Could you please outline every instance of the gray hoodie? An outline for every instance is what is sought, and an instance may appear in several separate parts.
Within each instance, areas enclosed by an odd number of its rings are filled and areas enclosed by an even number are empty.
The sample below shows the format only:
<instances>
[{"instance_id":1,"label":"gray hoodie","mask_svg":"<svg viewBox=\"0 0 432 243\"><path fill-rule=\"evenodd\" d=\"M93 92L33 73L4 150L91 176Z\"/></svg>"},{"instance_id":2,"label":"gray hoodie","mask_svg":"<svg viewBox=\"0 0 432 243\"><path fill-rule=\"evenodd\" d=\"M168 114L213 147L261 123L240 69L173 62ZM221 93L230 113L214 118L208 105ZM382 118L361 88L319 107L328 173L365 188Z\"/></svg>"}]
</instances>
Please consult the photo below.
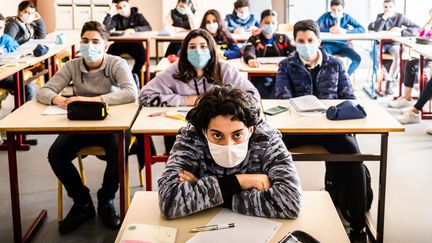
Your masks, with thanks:
<instances>
[{"instance_id":1,"label":"gray hoodie","mask_svg":"<svg viewBox=\"0 0 432 243\"><path fill-rule=\"evenodd\" d=\"M282 140L280 132L263 121L255 126L254 132L249 141L248 152L243 162L232 168L223 168L215 163L210 153L206 139L199 136L192 125L181 128L167 162L165 170L158 182L159 198L159 205L162 215L167 218L176 218L196 213L211 208L219 206L229 207L235 212L246 215L277 218L297 218L302 206L302 190L300 184L299 177L291 156ZM224 201L223 190L232 190L236 187L235 182L224 183L228 177L233 177L237 174L267 174L272 185L267 191L259 191L255 188L247 190L239 190L229 198ZM199 179L195 182L179 182L178 173L184 170L191 172Z\"/></svg>"},{"instance_id":2,"label":"gray hoodie","mask_svg":"<svg viewBox=\"0 0 432 243\"><path fill-rule=\"evenodd\" d=\"M173 74L178 73L178 61L169 66L162 72L158 73L149 83L144 86L140 92L139 97L140 104L146 106L186 106L186 96L199 95L211 89L214 84L209 82L207 79L203 78L199 80L190 80L189 82L185 83L179 80L173 79ZM221 75L224 84L230 84L235 88L250 92L257 100L261 100L257 90L251 82L241 76L239 71L228 63L224 61L220 61Z\"/></svg>"},{"instance_id":3,"label":"gray hoodie","mask_svg":"<svg viewBox=\"0 0 432 243\"><path fill-rule=\"evenodd\" d=\"M92 97L101 95L103 100L109 105L115 105L133 102L137 97L137 88L130 69L126 61L119 57L106 54L104 54L103 64L96 70L88 71L84 65L84 58L78 58L68 62L56 73L52 79L48 82L37 92L36 97L39 102L46 104L51 104L51 100L73 81L74 87L74 95L81 96Z\"/></svg>"},{"instance_id":4,"label":"gray hoodie","mask_svg":"<svg viewBox=\"0 0 432 243\"><path fill-rule=\"evenodd\" d=\"M44 22L42 18L34 21L28 25L22 23L15 17L10 17L12 18L7 18L4 32L13 38L21 45L31 39L44 39L46 36L46 30Z\"/></svg>"}]
</instances>

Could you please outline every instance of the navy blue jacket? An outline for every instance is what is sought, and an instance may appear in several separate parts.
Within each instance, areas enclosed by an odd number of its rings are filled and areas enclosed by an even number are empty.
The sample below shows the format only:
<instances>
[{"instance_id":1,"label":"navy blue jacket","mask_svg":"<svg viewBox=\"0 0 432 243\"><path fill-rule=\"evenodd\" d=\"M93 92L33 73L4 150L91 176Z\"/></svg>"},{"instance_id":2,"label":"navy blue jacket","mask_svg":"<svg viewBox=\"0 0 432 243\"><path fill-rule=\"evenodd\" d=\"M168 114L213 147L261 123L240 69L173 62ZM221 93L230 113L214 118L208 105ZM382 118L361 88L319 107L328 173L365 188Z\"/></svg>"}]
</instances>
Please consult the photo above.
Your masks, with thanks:
<instances>
[{"instance_id":1,"label":"navy blue jacket","mask_svg":"<svg viewBox=\"0 0 432 243\"><path fill-rule=\"evenodd\" d=\"M364 27L352 17L349 15L343 12L343 16L340 20L340 24L339 22L340 27L346 29L347 34L348 33L364 33L365 31ZM324 14L317 20L317 24L319 27L321 32L330 32L330 28L335 25L335 21L333 17L331 16L331 12L328 12ZM337 40L335 41L323 41L323 43L329 42L330 43L339 43L348 45L348 41L344 40Z\"/></svg>"},{"instance_id":2,"label":"navy blue jacket","mask_svg":"<svg viewBox=\"0 0 432 243\"><path fill-rule=\"evenodd\" d=\"M378 14L375 21L369 24L368 29L379 32L377 31L388 31L394 27L401 27L405 29L401 32L402 37L403 36L415 36L418 34L419 30L420 27L412 21L407 18L402 14L401 13L397 13L386 20L383 19L383 13L379 14Z\"/></svg>"},{"instance_id":3,"label":"navy blue jacket","mask_svg":"<svg viewBox=\"0 0 432 243\"><path fill-rule=\"evenodd\" d=\"M118 30L123 30L131 28L138 32L149 31L151 30L151 27L149 23L142 14L138 12L138 8L132 6L131 10L131 14L130 16L126 18L119 14L112 16L108 13L103 22L107 29L109 31L113 29Z\"/></svg>"},{"instance_id":4,"label":"navy blue jacket","mask_svg":"<svg viewBox=\"0 0 432 243\"><path fill-rule=\"evenodd\" d=\"M241 27L242 27L247 30L252 26L259 27L259 23L257 18L252 14L250 14L249 18L245 20L241 19L234 13L226 15L225 21L224 19L225 24L230 32L233 33L236 28Z\"/></svg>"},{"instance_id":5,"label":"navy blue jacket","mask_svg":"<svg viewBox=\"0 0 432 243\"><path fill-rule=\"evenodd\" d=\"M324 49L320 49L322 53L323 57L322 65L317 77L317 98L322 99L355 99L355 97L352 86L347 73L342 62L338 59L326 53ZM279 99L288 99L290 98L313 94L311 75L301 60L297 52L292 56L290 56L280 62L275 85L275 96Z\"/></svg>"}]
</instances>

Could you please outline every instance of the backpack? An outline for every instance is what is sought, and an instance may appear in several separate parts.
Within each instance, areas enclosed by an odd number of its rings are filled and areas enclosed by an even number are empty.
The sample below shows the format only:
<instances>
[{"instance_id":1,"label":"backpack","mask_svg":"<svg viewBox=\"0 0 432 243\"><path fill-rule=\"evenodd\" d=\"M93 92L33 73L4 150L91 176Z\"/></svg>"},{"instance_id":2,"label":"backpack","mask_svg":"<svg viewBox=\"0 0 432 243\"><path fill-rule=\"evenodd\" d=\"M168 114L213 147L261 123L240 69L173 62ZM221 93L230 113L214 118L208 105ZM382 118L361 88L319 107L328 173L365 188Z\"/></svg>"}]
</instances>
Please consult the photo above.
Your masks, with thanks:
<instances>
[{"instance_id":1,"label":"backpack","mask_svg":"<svg viewBox=\"0 0 432 243\"><path fill-rule=\"evenodd\" d=\"M346 186L342 183L336 183L342 181L337 179L333 177L338 175L330 175L326 172L325 184L325 188L329 193L335 206L339 209L342 215L347 221L351 223L351 218L347 206L346 198L351 197L352 191L346 189ZM366 181L366 202L356 202L361 208L361 203L365 203L366 207L366 211L370 210L373 199L373 193L371 185L371 176L369 171L367 167L363 163L365 173Z\"/></svg>"}]
</instances>

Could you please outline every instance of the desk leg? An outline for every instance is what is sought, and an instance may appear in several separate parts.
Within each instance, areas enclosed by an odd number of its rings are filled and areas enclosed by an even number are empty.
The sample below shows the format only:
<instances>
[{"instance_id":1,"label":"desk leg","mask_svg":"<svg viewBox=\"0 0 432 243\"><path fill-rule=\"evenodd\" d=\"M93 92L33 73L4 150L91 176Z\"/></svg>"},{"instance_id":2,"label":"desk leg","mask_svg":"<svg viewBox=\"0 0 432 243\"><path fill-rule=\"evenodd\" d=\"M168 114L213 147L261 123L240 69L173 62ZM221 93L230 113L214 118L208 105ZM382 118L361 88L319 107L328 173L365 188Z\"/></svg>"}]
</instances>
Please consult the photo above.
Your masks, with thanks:
<instances>
[{"instance_id":1,"label":"desk leg","mask_svg":"<svg viewBox=\"0 0 432 243\"><path fill-rule=\"evenodd\" d=\"M125 132L121 130L118 134L118 147L119 151L118 158L119 176L120 192L120 217L123 222L124 217L125 217L128 206L126 203L127 199L126 198L126 191L127 189L125 188L128 183L126 183L125 170L125 163L126 165L125 158Z\"/></svg>"},{"instance_id":2,"label":"desk leg","mask_svg":"<svg viewBox=\"0 0 432 243\"><path fill-rule=\"evenodd\" d=\"M399 54L400 63L399 79L399 96L397 97L401 97L403 95L402 93L402 89L404 77L404 70L403 53L403 47L404 47L402 43L400 43L400 47Z\"/></svg>"},{"instance_id":3,"label":"desk leg","mask_svg":"<svg viewBox=\"0 0 432 243\"><path fill-rule=\"evenodd\" d=\"M72 59L75 59L76 57L76 47L77 46L73 45L71 47L71 53Z\"/></svg>"},{"instance_id":4,"label":"desk leg","mask_svg":"<svg viewBox=\"0 0 432 243\"><path fill-rule=\"evenodd\" d=\"M144 84L150 81L150 41L148 39L145 41L146 49L146 62L145 66L146 66L145 76L145 80L146 81L142 80L141 85L141 87L144 87Z\"/></svg>"},{"instance_id":5,"label":"desk leg","mask_svg":"<svg viewBox=\"0 0 432 243\"><path fill-rule=\"evenodd\" d=\"M23 76L23 72L22 70L14 74L14 85L15 83L14 92L14 105L15 105L14 109L16 109L22 105L23 103L24 87Z\"/></svg>"},{"instance_id":6,"label":"desk leg","mask_svg":"<svg viewBox=\"0 0 432 243\"><path fill-rule=\"evenodd\" d=\"M145 173L146 187L146 191L151 191L152 189L152 176L151 167L152 163L151 152L151 136L146 134L144 134L144 140L145 168Z\"/></svg>"},{"instance_id":7,"label":"desk leg","mask_svg":"<svg viewBox=\"0 0 432 243\"><path fill-rule=\"evenodd\" d=\"M367 85L363 87L363 90L371 97L369 98L376 99L377 97L377 96L375 92L375 85L377 74L376 62L377 54L377 45L375 40L373 40L372 43L372 69L371 82L370 86Z\"/></svg>"},{"instance_id":8,"label":"desk leg","mask_svg":"<svg viewBox=\"0 0 432 243\"><path fill-rule=\"evenodd\" d=\"M17 169L16 146L14 142L10 142L8 145L8 155L10 184L11 198L12 212L13 224L14 238L14 242L27 242L32 238L43 222L47 217L47 210L42 210L32 224L26 234L22 237L21 219L20 206L19 193L18 174ZM14 141L15 137L15 133L7 133L8 141Z\"/></svg>"},{"instance_id":9,"label":"desk leg","mask_svg":"<svg viewBox=\"0 0 432 243\"><path fill-rule=\"evenodd\" d=\"M156 45L155 49L156 53L155 52L156 58L156 64L158 64L159 60L159 41L157 40L155 40L155 47Z\"/></svg>"},{"instance_id":10,"label":"desk leg","mask_svg":"<svg viewBox=\"0 0 432 243\"><path fill-rule=\"evenodd\" d=\"M377 239L376 239L378 243L382 243L384 238L384 232L385 212L385 208L386 186L386 182L387 164L388 142L388 133L382 133L381 136L381 154L380 169L379 186L378 207L377 230Z\"/></svg>"}]
</instances>

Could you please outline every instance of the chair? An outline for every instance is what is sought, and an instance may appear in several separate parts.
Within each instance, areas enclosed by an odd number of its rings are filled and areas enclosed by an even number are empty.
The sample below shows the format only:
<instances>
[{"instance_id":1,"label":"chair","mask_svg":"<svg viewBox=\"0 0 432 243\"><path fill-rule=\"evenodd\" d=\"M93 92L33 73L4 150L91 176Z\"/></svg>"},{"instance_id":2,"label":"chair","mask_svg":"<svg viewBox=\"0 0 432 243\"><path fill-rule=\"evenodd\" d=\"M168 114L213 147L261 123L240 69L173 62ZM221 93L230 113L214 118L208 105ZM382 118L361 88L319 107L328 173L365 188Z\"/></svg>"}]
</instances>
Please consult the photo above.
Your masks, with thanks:
<instances>
[{"instance_id":1,"label":"chair","mask_svg":"<svg viewBox=\"0 0 432 243\"><path fill-rule=\"evenodd\" d=\"M78 164L82 182L86 187L87 181L84 171L83 163L82 161L83 157L90 155L99 156L104 156L105 152L102 146L87 146L78 151L77 156ZM62 191L63 185L59 180L58 182L58 221L60 222L63 218L63 189ZM126 190L127 200L130 201L130 192L129 171L129 167L127 164L125 169L126 183ZM144 181L142 171L139 167L138 163L138 171L140 183L140 187L144 187ZM136 137L132 135L129 149L136 141Z\"/></svg>"}]
</instances>

